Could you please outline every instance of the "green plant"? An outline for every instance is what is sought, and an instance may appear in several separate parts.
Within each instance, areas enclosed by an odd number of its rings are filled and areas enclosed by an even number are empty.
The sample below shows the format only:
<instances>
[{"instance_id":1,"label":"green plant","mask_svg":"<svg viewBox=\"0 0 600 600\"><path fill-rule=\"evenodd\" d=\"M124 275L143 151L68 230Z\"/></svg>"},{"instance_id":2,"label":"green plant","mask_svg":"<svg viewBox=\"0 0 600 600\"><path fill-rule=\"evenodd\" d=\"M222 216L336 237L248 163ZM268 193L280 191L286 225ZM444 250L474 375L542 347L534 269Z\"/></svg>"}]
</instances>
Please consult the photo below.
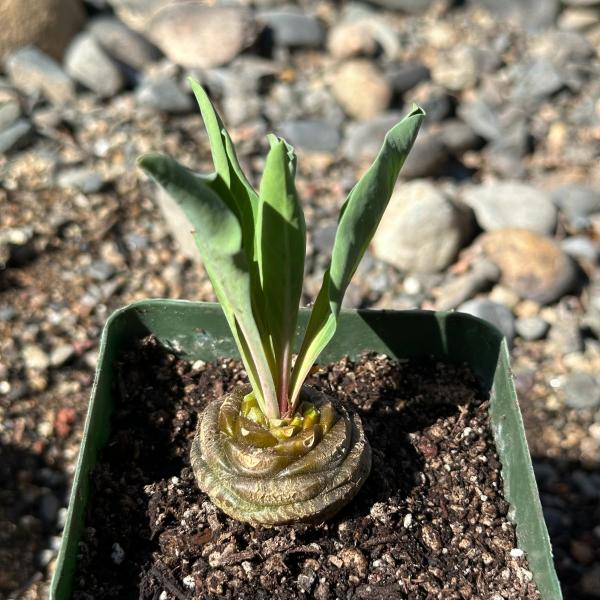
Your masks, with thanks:
<instances>
[{"instance_id":1,"label":"green plant","mask_svg":"<svg viewBox=\"0 0 600 600\"><path fill-rule=\"evenodd\" d=\"M377 158L350 193L341 210L330 263L318 295L296 360L292 358L303 279L306 229L294 184L296 158L293 148L282 139L269 134L270 147L258 193L251 186L240 166L230 137L201 85L190 81L207 129L216 172L206 175L195 174L164 154L144 154L138 164L179 203L194 229L194 236L207 272L233 334L252 387L220 400L206 410L192 449L192 462L201 486L222 509L240 519L263 524L325 518L353 497L370 470L370 450L358 419L347 414L340 406L303 385L311 366L334 335L344 293L378 225L392 193L399 172L417 134L425 113L416 105L404 119L388 132Z\"/></svg>"}]
</instances>

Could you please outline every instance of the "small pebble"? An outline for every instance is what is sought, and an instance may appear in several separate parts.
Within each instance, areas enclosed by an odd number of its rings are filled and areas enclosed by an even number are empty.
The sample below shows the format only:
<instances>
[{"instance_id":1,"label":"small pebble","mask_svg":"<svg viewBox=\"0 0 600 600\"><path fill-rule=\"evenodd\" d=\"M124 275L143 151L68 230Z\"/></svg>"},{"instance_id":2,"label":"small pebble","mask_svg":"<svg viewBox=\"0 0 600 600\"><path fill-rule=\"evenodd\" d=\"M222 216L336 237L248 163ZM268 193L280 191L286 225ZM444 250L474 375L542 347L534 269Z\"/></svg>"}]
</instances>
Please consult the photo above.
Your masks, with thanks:
<instances>
[{"instance_id":1,"label":"small pebble","mask_svg":"<svg viewBox=\"0 0 600 600\"><path fill-rule=\"evenodd\" d=\"M114 564L118 565L122 564L125 558L125 552L121 546L116 541L112 546L111 555L111 559Z\"/></svg>"}]
</instances>

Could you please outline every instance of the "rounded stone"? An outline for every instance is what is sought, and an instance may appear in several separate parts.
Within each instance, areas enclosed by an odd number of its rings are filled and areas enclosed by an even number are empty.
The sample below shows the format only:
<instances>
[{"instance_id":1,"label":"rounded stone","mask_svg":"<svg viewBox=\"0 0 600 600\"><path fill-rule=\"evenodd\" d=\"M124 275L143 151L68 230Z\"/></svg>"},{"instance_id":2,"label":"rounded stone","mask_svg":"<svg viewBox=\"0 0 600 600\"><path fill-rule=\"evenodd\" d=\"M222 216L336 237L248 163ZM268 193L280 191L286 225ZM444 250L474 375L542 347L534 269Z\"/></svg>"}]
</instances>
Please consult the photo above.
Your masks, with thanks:
<instances>
[{"instance_id":1,"label":"rounded stone","mask_svg":"<svg viewBox=\"0 0 600 600\"><path fill-rule=\"evenodd\" d=\"M105 97L114 96L124 85L124 79L118 66L105 52L95 39L88 33L82 33L77 36L69 47L65 57L65 67L68 74L74 79L100 96Z\"/></svg>"},{"instance_id":2,"label":"rounded stone","mask_svg":"<svg viewBox=\"0 0 600 600\"><path fill-rule=\"evenodd\" d=\"M577 281L577 270L573 262L554 241L530 231L519 229L504 229L485 234L481 239L481 244L485 253L501 270L501 283L516 292L520 297L533 300L541 304L552 303L573 289Z\"/></svg>"},{"instance_id":3,"label":"rounded stone","mask_svg":"<svg viewBox=\"0 0 600 600\"><path fill-rule=\"evenodd\" d=\"M2 28L0 35L0 59L4 59L9 52L28 45L33 45L58 60L62 59L65 50L70 41L79 30L84 22L84 12L80 2L76 0L4 0L0 5L0 21Z\"/></svg>"},{"instance_id":4,"label":"rounded stone","mask_svg":"<svg viewBox=\"0 0 600 600\"><path fill-rule=\"evenodd\" d=\"M515 326L516 332L524 339L530 341L538 340L544 338L548 331L549 325L545 320L537 316L517 319Z\"/></svg>"},{"instance_id":5,"label":"rounded stone","mask_svg":"<svg viewBox=\"0 0 600 600\"><path fill-rule=\"evenodd\" d=\"M567 376L563 384L563 388L565 395L565 403L568 407L577 409L594 408L600 406L600 382L592 375L585 373L573 373Z\"/></svg>"},{"instance_id":6,"label":"rounded stone","mask_svg":"<svg viewBox=\"0 0 600 600\"><path fill-rule=\"evenodd\" d=\"M241 7L229 6L207 6L200 2L185 2L164 7L153 16L147 28L148 37L166 56L179 65L190 68L208 68L223 65L232 60L254 41L256 34L256 29L249 11Z\"/></svg>"},{"instance_id":7,"label":"rounded stone","mask_svg":"<svg viewBox=\"0 0 600 600\"><path fill-rule=\"evenodd\" d=\"M346 113L352 117L360 119L369 119L382 113L390 103L392 93L388 82L371 61L362 59L355 59L342 64L334 75L332 82L332 93Z\"/></svg>"},{"instance_id":8,"label":"rounded stone","mask_svg":"<svg viewBox=\"0 0 600 600\"><path fill-rule=\"evenodd\" d=\"M487 321L496 327L507 339L510 343L514 337L515 331L515 320L513 315L509 308L504 305L488 299L481 299L478 298L467 301L458 307L457 311L469 314Z\"/></svg>"},{"instance_id":9,"label":"rounded stone","mask_svg":"<svg viewBox=\"0 0 600 600\"><path fill-rule=\"evenodd\" d=\"M418 180L413 182L398 185L393 194L388 207L373 241L373 254L378 258L393 265L400 270L412 272L434 272L442 270L452 263L470 230L470 218L442 193L427 181Z\"/></svg>"},{"instance_id":10,"label":"rounded stone","mask_svg":"<svg viewBox=\"0 0 600 600\"><path fill-rule=\"evenodd\" d=\"M498 182L472 187L464 192L464 201L473 208L478 224L486 231L492 231L507 228L515 228L524 229L542 234L552 234L556 228L557 216L557 211L550 197L545 193L529 185L518 182Z\"/></svg>"}]
</instances>

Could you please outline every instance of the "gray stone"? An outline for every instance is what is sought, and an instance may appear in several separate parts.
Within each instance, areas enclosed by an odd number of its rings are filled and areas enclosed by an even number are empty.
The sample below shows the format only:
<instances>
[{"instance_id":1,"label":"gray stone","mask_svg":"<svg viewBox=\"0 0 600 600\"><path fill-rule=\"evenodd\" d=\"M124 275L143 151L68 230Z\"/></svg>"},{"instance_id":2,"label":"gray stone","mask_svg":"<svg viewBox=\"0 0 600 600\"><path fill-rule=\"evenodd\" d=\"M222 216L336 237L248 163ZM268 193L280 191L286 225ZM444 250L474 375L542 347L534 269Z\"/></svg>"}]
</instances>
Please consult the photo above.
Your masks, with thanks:
<instances>
[{"instance_id":1,"label":"gray stone","mask_svg":"<svg viewBox=\"0 0 600 600\"><path fill-rule=\"evenodd\" d=\"M170 5L157 12L152 18L147 28L147 34L150 40L160 48L166 56L179 65L190 68L209 68L229 63L255 40L257 31L250 11L244 7L232 6L207 6L200 2L185 2Z\"/></svg>"},{"instance_id":2,"label":"gray stone","mask_svg":"<svg viewBox=\"0 0 600 600\"><path fill-rule=\"evenodd\" d=\"M549 325L543 318L536 316L531 317L517 319L515 323L515 329L519 336L526 340L531 341L538 340L544 338L548 331Z\"/></svg>"},{"instance_id":3,"label":"gray stone","mask_svg":"<svg viewBox=\"0 0 600 600\"><path fill-rule=\"evenodd\" d=\"M381 147L386 133L390 129L400 121L402 117L401 113L390 112L375 118L358 123L352 123L347 129L342 151L345 158L352 162L371 162L377 155Z\"/></svg>"},{"instance_id":4,"label":"gray stone","mask_svg":"<svg viewBox=\"0 0 600 600\"><path fill-rule=\"evenodd\" d=\"M110 279L115 275L116 271L115 266L107 262L102 260L98 260L91 263L86 270L88 275L97 281L106 281Z\"/></svg>"},{"instance_id":5,"label":"gray stone","mask_svg":"<svg viewBox=\"0 0 600 600\"><path fill-rule=\"evenodd\" d=\"M305 14L299 9L293 6L289 6L271 11L263 11L258 14L258 19L266 24L272 32L275 44L282 47L293 47L318 48L324 45L325 37L325 29L317 17Z\"/></svg>"},{"instance_id":6,"label":"gray stone","mask_svg":"<svg viewBox=\"0 0 600 600\"><path fill-rule=\"evenodd\" d=\"M483 142L481 138L467 125L458 119L453 119L444 122L441 130L438 135L440 136L441 140L449 151L454 155L460 156L467 151L479 148Z\"/></svg>"},{"instance_id":7,"label":"gray stone","mask_svg":"<svg viewBox=\"0 0 600 600\"><path fill-rule=\"evenodd\" d=\"M92 36L104 50L108 54L113 58L137 70L141 70L149 64L159 59L161 55L160 51L140 34L130 29L119 20L111 16L100 16L91 20L88 25L88 30Z\"/></svg>"},{"instance_id":8,"label":"gray stone","mask_svg":"<svg viewBox=\"0 0 600 600\"><path fill-rule=\"evenodd\" d=\"M4 153L21 149L28 145L32 140L34 132L32 125L27 119L20 118L10 126L0 132L0 153Z\"/></svg>"},{"instance_id":9,"label":"gray stone","mask_svg":"<svg viewBox=\"0 0 600 600\"><path fill-rule=\"evenodd\" d=\"M474 186L466 190L463 197L465 202L473 208L478 224L486 231L491 231L509 228L515 228L524 229L542 234L552 234L556 228L557 212L549 196L540 190L526 184L507 181Z\"/></svg>"},{"instance_id":10,"label":"gray stone","mask_svg":"<svg viewBox=\"0 0 600 600\"><path fill-rule=\"evenodd\" d=\"M439 175L447 162L449 155L448 150L438 134L428 132L421 132L417 138L409 155L405 162L400 174L402 178L411 179Z\"/></svg>"},{"instance_id":11,"label":"gray stone","mask_svg":"<svg viewBox=\"0 0 600 600\"><path fill-rule=\"evenodd\" d=\"M99 191L104 184L104 180L97 171L87 167L73 167L60 172L57 177L57 185L63 188L74 188L86 193L95 193Z\"/></svg>"},{"instance_id":12,"label":"gray stone","mask_svg":"<svg viewBox=\"0 0 600 600\"><path fill-rule=\"evenodd\" d=\"M476 133L487 140L494 140L500 138L503 132L497 111L484 100L482 98L478 98L468 103L462 103L458 109L458 114L471 128Z\"/></svg>"},{"instance_id":13,"label":"gray stone","mask_svg":"<svg viewBox=\"0 0 600 600\"><path fill-rule=\"evenodd\" d=\"M293 145L300 149L311 152L334 153L338 148L340 144L340 134L338 129L327 121L313 120L295 120L282 123L279 129L279 134Z\"/></svg>"},{"instance_id":14,"label":"gray stone","mask_svg":"<svg viewBox=\"0 0 600 600\"><path fill-rule=\"evenodd\" d=\"M416 272L435 272L446 268L455 258L457 253L470 231L470 223L468 218L454 203L427 181L416 181L397 185L385 214L373 240L372 246L373 255L403 271Z\"/></svg>"},{"instance_id":15,"label":"gray stone","mask_svg":"<svg viewBox=\"0 0 600 600\"><path fill-rule=\"evenodd\" d=\"M564 239L561 243L561 247L564 252L573 258L587 260L596 263L600 258L600 246L588 237L582 235L578 236L574 236Z\"/></svg>"},{"instance_id":16,"label":"gray stone","mask_svg":"<svg viewBox=\"0 0 600 600\"><path fill-rule=\"evenodd\" d=\"M72 81L57 62L36 47L29 46L20 49L9 56L6 61L6 70L12 81L18 88L28 93L40 92L53 103L61 104L74 98L74 85Z\"/></svg>"},{"instance_id":17,"label":"gray stone","mask_svg":"<svg viewBox=\"0 0 600 600\"><path fill-rule=\"evenodd\" d=\"M592 408L597 408L600 404L600 383L595 376L585 373L573 373L566 376L565 380L562 386L565 394L565 403L568 407L577 409Z\"/></svg>"},{"instance_id":18,"label":"gray stone","mask_svg":"<svg viewBox=\"0 0 600 600\"><path fill-rule=\"evenodd\" d=\"M576 225L580 220L582 225L587 226L587 218L591 213L600 212L600 190L590 186L575 184L571 184L562 187L554 191L552 195L554 202L567 217L572 224Z\"/></svg>"},{"instance_id":19,"label":"gray stone","mask_svg":"<svg viewBox=\"0 0 600 600\"><path fill-rule=\"evenodd\" d=\"M525 107L530 108L535 106L561 89L564 85L563 78L561 74L552 62L540 59L528 64L518 67L518 73L516 77L516 81L513 87L511 97L514 102Z\"/></svg>"},{"instance_id":20,"label":"gray stone","mask_svg":"<svg viewBox=\"0 0 600 600\"><path fill-rule=\"evenodd\" d=\"M142 106L146 106L155 110L171 114L177 114L188 113L194 108L194 104L189 94L185 93L174 79L167 77L157 77L144 80L136 90L136 98L138 103Z\"/></svg>"},{"instance_id":21,"label":"gray stone","mask_svg":"<svg viewBox=\"0 0 600 600\"><path fill-rule=\"evenodd\" d=\"M395 94L402 95L413 88L421 82L426 81L430 78L430 72L428 68L421 63L415 62L409 62L405 63L392 65L385 70L385 76Z\"/></svg>"},{"instance_id":22,"label":"gray stone","mask_svg":"<svg viewBox=\"0 0 600 600\"><path fill-rule=\"evenodd\" d=\"M7 102L0 104L0 132L6 129L14 124L18 120L21 115L21 110L18 102L12 100Z\"/></svg>"},{"instance_id":23,"label":"gray stone","mask_svg":"<svg viewBox=\"0 0 600 600\"><path fill-rule=\"evenodd\" d=\"M507 339L510 344L515 336L515 320L513 315L509 308L502 304L486 299L474 299L466 302L459 306L457 310L485 320L495 326Z\"/></svg>"},{"instance_id":24,"label":"gray stone","mask_svg":"<svg viewBox=\"0 0 600 600\"><path fill-rule=\"evenodd\" d=\"M65 67L70 76L100 96L105 97L113 96L124 87L124 80L119 68L98 43L89 33L82 33L75 38L68 49L65 58Z\"/></svg>"}]
</instances>

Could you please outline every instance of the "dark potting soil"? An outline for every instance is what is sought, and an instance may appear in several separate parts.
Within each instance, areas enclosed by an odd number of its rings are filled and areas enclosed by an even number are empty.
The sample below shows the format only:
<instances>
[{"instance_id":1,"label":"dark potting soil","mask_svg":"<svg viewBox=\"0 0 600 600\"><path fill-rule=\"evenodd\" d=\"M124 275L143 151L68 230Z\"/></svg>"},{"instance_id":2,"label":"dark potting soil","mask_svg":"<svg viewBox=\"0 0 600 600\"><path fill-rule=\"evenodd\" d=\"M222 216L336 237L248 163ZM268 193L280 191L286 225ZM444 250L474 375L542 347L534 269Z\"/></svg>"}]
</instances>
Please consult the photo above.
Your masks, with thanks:
<instances>
[{"instance_id":1,"label":"dark potting soil","mask_svg":"<svg viewBox=\"0 0 600 600\"><path fill-rule=\"evenodd\" d=\"M488 402L469 369L432 362L393 361L381 355L365 355L355 362L344 359L311 376L309 383L337 397L360 414L373 450L373 471L357 497L332 520L320 526L300 525L258 529L231 519L215 507L197 487L189 463L189 450L200 412L206 403L246 378L239 363L228 359L211 364L185 362L166 352L152 339L147 339L118 363L117 407L113 419L113 434L93 474L91 498L75 579L74 599L134 598L158 600L204 598L258 599L265 598L368 599L421 598L496 600L538 598L525 557L516 546L514 529L507 517L508 504L502 496L500 468L488 426Z\"/></svg>"}]
</instances>

